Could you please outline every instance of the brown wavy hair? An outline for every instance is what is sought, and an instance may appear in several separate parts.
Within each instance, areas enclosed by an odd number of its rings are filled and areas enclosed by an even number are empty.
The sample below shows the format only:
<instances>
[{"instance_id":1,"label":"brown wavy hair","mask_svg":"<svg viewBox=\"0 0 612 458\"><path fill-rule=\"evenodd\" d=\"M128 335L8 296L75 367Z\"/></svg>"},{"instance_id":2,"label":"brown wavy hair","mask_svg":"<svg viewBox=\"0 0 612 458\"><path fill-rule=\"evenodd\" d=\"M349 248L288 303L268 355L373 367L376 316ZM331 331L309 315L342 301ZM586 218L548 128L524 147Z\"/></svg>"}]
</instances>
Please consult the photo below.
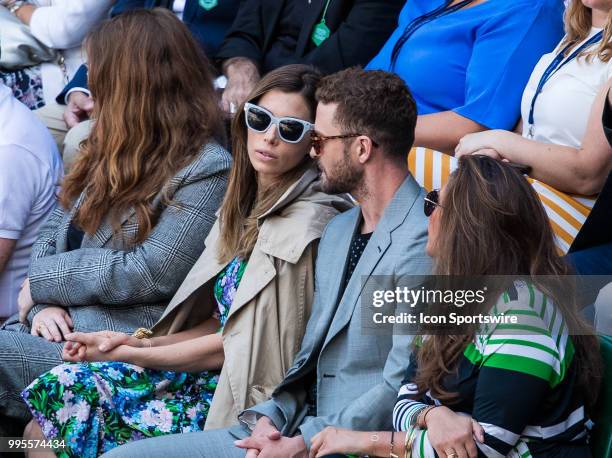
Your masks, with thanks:
<instances>
[{"instance_id":1,"label":"brown wavy hair","mask_svg":"<svg viewBox=\"0 0 612 458\"><path fill-rule=\"evenodd\" d=\"M560 49L571 44L570 48L566 53L567 56L581 42L586 39L591 31L592 23L592 13L591 9L583 4L581 0L572 0L567 7L564 18L566 36L560 45ZM596 57L604 62L608 62L612 57L612 11L609 11L606 23L603 29L603 36L599 45L593 49L583 50L578 57L584 57L589 61Z\"/></svg>"},{"instance_id":2,"label":"brown wavy hair","mask_svg":"<svg viewBox=\"0 0 612 458\"><path fill-rule=\"evenodd\" d=\"M458 276L529 276L537 288L552 299L561 312L568 327L573 332L572 338L576 351L574 359L578 381L589 406L594 404L601 375L601 365L598 342L591 329L581 318L576 305L562 289L552 287L545 281L540 280L543 276L556 277L571 273L569 266L558 254L549 220L536 193L517 169L503 162L484 156L463 156L446 186L441 212L437 234L434 274ZM437 398L451 403L457 399L457 393L448 392L443 385L444 378L455 371L459 359L469 342L473 340L476 329L462 335L431 335L424 339L421 347L417 349L418 370L415 381L420 396L429 390ZM493 305L489 302L476 311L484 313ZM496 300L502 290L490 295Z\"/></svg>"},{"instance_id":3,"label":"brown wavy hair","mask_svg":"<svg viewBox=\"0 0 612 458\"><path fill-rule=\"evenodd\" d=\"M59 199L64 209L69 209L81 193L86 193L75 217L76 225L92 235L107 217L115 231L119 233L120 215L134 207L139 227L133 244L144 241L155 224L157 216L151 206L152 200L178 171L192 162L206 144L212 141L224 143L224 128L217 95L214 89L210 64L200 47L184 24L167 9L142 10L122 14L100 24L86 37L85 46L89 60L88 83L95 103L92 117L95 121L88 139L83 142L76 163L64 180Z\"/></svg>"},{"instance_id":4,"label":"brown wavy hair","mask_svg":"<svg viewBox=\"0 0 612 458\"><path fill-rule=\"evenodd\" d=\"M287 172L274 183L265 188L259 186L256 172L249 159L247 147L247 130L243 102L232 122L232 153L234 161L231 171L227 190L220 213L220 246L218 257L220 262L228 262L235 256L248 257L252 251L259 235L258 218L267 212L299 177L313 164L307 153L301 164ZM257 103L262 96L274 89L286 93L297 93L302 96L310 114L309 122L314 122L316 108L315 91L321 77L319 71L309 65L291 64L277 69L269 73L261 79L250 94L245 102Z\"/></svg>"}]
</instances>

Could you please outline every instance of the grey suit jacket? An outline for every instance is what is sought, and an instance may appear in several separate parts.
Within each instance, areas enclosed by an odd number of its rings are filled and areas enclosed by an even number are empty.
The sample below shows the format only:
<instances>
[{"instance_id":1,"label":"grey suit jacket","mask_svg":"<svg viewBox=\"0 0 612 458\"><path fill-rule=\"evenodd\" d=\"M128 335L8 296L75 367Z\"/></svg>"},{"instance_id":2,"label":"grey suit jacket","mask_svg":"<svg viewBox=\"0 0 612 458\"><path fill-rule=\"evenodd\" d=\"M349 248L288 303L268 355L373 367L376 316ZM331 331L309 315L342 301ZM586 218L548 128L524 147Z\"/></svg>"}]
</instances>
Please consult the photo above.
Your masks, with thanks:
<instances>
[{"instance_id":1,"label":"grey suit jacket","mask_svg":"<svg viewBox=\"0 0 612 458\"><path fill-rule=\"evenodd\" d=\"M392 283L401 275L428 275L432 262L425 252L427 236L427 223L422 204L425 193L412 176L408 176L396 193L371 237L344 292L341 291L347 257L352 237L361 222L361 211L358 207L335 217L327 226L320 243L315 273L315 295L312 312L301 347L292 366L270 400L245 411L240 416L241 424L250 427L255 416L267 415L284 435L290 436L301 433L308 447L313 436L328 425L359 430L389 430L392 426L392 411L404 372L409 362L411 335L402 335L363 333L361 295L364 283L373 280L372 276L386 275ZM307 416L306 394L313 372L316 377L317 399L317 417ZM422 278L414 277L417 285Z\"/></svg>"},{"instance_id":2,"label":"grey suit jacket","mask_svg":"<svg viewBox=\"0 0 612 458\"><path fill-rule=\"evenodd\" d=\"M32 296L37 304L29 315L30 323L34 314L50 304L68 308L74 323L74 329L80 331L95 331L108 329L131 333L138 327L152 327L203 250L205 239L214 222L226 188L231 157L227 151L216 143L210 143L204 147L197 158L173 177L166 186L171 204L165 206L159 193L152 204L161 211L157 222L147 239L134 247L125 243L136 235L138 226L133 209L122 217L121 233L115 235L109 221L104 221L94 235L85 234L80 250L67 251L68 228L83 199L82 194L69 211L57 208L43 227L32 249L29 277ZM14 318L7 320L7 325L16 324Z\"/></svg>"}]
</instances>

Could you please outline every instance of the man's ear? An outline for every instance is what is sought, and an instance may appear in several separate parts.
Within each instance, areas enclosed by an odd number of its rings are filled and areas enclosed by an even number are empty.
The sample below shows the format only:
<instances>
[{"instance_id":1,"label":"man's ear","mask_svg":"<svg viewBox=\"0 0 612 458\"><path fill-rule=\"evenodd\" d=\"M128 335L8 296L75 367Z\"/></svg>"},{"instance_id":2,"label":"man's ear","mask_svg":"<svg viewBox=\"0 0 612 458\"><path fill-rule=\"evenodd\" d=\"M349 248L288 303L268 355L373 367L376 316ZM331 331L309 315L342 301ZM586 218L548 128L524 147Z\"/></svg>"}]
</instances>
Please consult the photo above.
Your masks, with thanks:
<instances>
[{"instance_id":1,"label":"man's ear","mask_svg":"<svg viewBox=\"0 0 612 458\"><path fill-rule=\"evenodd\" d=\"M357 154L358 161L363 164L370 160L373 150L372 140L365 136L360 136L362 137L358 137L358 141L356 142Z\"/></svg>"}]
</instances>

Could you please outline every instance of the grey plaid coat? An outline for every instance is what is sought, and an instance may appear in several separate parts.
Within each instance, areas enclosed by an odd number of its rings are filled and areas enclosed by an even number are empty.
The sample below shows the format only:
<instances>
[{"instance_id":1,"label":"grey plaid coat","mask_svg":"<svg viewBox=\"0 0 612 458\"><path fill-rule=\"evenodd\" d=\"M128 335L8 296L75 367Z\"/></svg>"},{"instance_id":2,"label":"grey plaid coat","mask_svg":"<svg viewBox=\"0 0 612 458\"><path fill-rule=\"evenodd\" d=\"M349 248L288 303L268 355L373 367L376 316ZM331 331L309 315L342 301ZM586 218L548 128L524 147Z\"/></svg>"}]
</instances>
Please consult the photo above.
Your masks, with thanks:
<instances>
[{"instance_id":1,"label":"grey plaid coat","mask_svg":"<svg viewBox=\"0 0 612 458\"><path fill-rule=\"evenodd\" d=\"M32 297L37 304L29 315L30 323L35 313L50 305L59 305L68 309L74 324L74 330L87 332L107 329L130 333L139 327L152 327L204 249L204 241L216 218L215 214L221 204L226 187L231 158L227 151L214 142L205 146L197 159L170 180L167 187L170 204L164 207L160 192L153 202L161 212L155 226L143 243L131 247L126 243L136 235L138 227L134 212L127 212L122 219L121 233L115 234L109 222L105 221L93 235L85 235L80 249L67 251L68 228L83 199L82 194L69 212L57 207L41 230L32 251L29 275ZM9 422L8 418L28 418L19 393L40 374L61 363L61 344L52 343L29 334L30 328L18 322L15 316L8 319L0 331L0 437L7 434L2 427Z\"/></svg>"}]
</instances>

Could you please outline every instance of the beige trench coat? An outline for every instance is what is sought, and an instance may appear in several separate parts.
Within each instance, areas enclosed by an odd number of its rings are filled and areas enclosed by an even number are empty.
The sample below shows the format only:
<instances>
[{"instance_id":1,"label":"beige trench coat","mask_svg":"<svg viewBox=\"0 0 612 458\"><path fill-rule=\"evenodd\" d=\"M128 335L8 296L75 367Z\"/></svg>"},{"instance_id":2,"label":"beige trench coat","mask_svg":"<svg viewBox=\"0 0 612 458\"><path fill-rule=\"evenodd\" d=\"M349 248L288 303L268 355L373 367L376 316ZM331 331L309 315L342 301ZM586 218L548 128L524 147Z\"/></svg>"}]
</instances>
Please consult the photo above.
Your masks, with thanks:
<instances>
[{"instance_id":1,"label":"beige trench coat","mask_svg":"<svg viewBox=\"0 0 612 458\"><path fill-rule=\"evenodd\" d=\"M222 333L225 361L207 419L206 429L226 427L237 423L237 416L244 409L268 399L276 385L282 380L300 346L312 305L314 286L314 268L318 241L329 220L352 205L347 198L325 194L318 189L317 172L310 169L296 182L260 220L260 232L237 291ZM219 235L219 224L217 220L205 242L206 248L184 281L159 321L153 329L156 335L164 335L188 329L210 317L216 305L213 294L213 287L217 276L225 266L217 261L217 247Z\"/></svg>"}]
</instances>

